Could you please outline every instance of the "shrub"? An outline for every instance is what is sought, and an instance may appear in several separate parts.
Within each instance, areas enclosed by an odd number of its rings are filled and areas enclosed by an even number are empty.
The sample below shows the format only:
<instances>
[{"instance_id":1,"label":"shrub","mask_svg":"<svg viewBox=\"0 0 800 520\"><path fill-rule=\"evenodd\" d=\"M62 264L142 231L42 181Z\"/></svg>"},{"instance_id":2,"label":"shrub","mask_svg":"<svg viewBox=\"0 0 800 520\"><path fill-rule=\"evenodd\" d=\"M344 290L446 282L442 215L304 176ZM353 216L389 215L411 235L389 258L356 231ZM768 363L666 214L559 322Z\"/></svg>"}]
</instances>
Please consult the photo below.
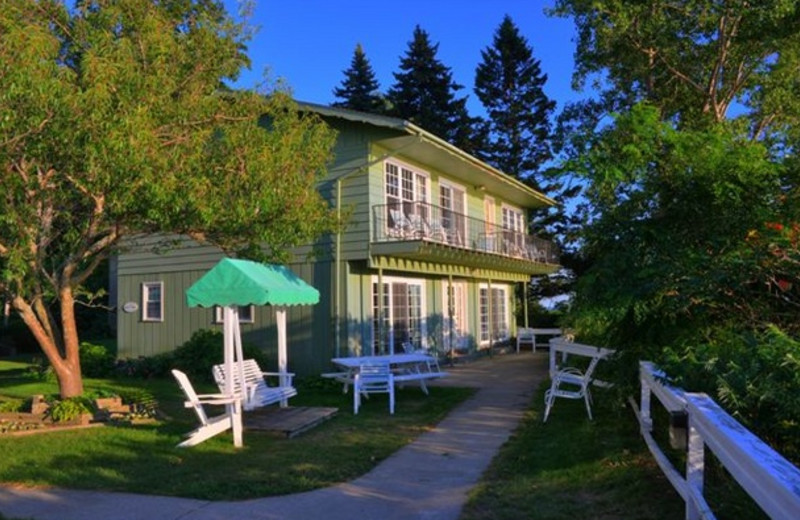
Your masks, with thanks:
<instances>
[{"instance_id":1,"label":"shrub","mask_svg":"<svg viewBox=\"0 0 800 520\"><path fill-rule=\"evenodd\" d=\"M223 340L223 333L217 330L203 329L194 333L188 341L175 350L172 356L172 368L176 368L186 373L192 380L204 380L210 382L214 380L210 368L216 364L224 363ZM243 344L244 359L255 359L262 367L267 366L268 361L263 351L251 345Z\"/></svg>"},{"instance_id":2,"label":"shrub","mask_svg":"<svg viewBox=\"0 0 800 520\"><path fill-rule=\"evenodd\" d=\"M11 399L5 400L0 400L0 413L6 413L21 412L23 409L24 401L19 399Z\"/></svg>"},{"instance_id":3,"label":"shrub","mask_svg":"<svg viewBox=\"0 0 800 520\"><path fill-rule=\"evenodd\" d=\"M661 365L685 390L706 392L714 398L730 413L757 435L795 463L800 462L800 343L773 325L761 333L739 333L728 330L711 331L703 344L665 351Z\"/></svg>"},{"instance_id":4,"label":"shrub","mask_svg":"<svg viewBox=\"0 0 800 520\"><path fill-rule=\"evenodd\" d=\"M47 413L54 422L66 422L77 418L84 413L92 413L92 407L87 398L83 397L75 397L66 399L51 401L50 406Z\"/></svg>"},{"instance_id":5,"label":"shrub","mask_svg":"<svg viewBox=\"0 0 800 520\"><path fill-rule=\"evenodd\" d=\"M115 356L104 346L87 342L82 342L79 347L79 353L81 364L81 369L84 376L89 377L100 378L107 377L113 374L115 369Z\"/></svg>"},{"instance_id":6,"label":"shrub","mask_svg":"<svg viewBox=\"0 0 800 520\"><path fill-rule=\"evenodd\" d=\"M169 374L169 370L172 365L172 359L173 353L169 352L154 356L124 359L118 360L115 366L115 370L117 374L122 376L142 378L147 379L155 377L165 377Z\"/></svg>"}]
</instances>

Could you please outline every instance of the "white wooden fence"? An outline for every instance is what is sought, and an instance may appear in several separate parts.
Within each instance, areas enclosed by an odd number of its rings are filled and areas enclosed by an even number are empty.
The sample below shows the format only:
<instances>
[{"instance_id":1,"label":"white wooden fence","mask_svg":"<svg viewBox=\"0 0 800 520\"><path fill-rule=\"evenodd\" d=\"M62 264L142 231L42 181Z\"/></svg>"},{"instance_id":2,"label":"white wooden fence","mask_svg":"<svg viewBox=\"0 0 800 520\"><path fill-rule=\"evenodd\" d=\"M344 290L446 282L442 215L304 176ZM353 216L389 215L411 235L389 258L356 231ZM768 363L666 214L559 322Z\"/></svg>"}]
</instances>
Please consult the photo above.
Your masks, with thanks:
<instances>
[{"instance_id":1,"label":"white wooden fence","mask_svg":"<svg viewBox=\"0 0 800 520\"><path fill-rule=\"evenodd\" d=\"M722 464L762 509L773 519L800 520L800 470L763 442L723 410L706 394L685 392L664 383L665 375L649 362L640 362L641 395L640 410L632 398L631 402L640 422L642 435L651 452L664 473L686 503L686 520L715 519L703 495L704 447L708 446ZM673 467L652 436L652 421L650 411L651 395L655 395L670 413L686 413L688 417L688 452L685 477Z\"/></svg>"}]
</instances>

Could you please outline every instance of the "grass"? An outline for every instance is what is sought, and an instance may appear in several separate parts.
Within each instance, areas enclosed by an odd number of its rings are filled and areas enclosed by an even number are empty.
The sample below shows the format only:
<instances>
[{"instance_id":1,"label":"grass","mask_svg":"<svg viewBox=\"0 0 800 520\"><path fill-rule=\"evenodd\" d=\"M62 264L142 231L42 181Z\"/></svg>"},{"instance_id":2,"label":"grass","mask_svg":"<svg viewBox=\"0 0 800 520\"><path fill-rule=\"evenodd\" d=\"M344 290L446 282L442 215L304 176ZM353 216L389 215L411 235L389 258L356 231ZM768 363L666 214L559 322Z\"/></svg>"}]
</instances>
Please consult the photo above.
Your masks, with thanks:
<instances>
[{"instance_id":1,"label":"grass","mask_svg":"<svg viewBox=\"0 0 800 520\"><path fill-rule=\"evenodd\" d=\"M630 411L610 405L599 390L595 392L594 421L587 420L582 401L558 399L546 424L542 424L543 386L517 432L504 446L487 471L478 487L474 489L462 515L463 520L490 519L494 520L526 518L539 520L573 518L614 519L666 519L683 518L683 502L657 467L638 434L638 428Z\"/></svg>"},{"instance_id":2,"label":"grass","mask_svg":"<svg viewBox=\"0 0 800 520\"><path fill-rule=\"evenodd\" d=\"M295 493L328 486L360 476L397 450L434 425L454 407L473 393L471 389L433 388L427 397L416 386L398 390L396 414L390 417L385 395L375 395L365 402L357 416L352 415L352 395L342 395L341 386L319 381L300 390L300 395L290 401L293 406L335 406L341 411L333 419L293 439L278 438L267 433L245 431L245 448L233 449L230 433L222 434L194 448L180 449L175 447L185 433L196 427L196 418L180 404L183 399L174 381L161 379L145 381L132 379L98 380L86 379L86 390L98 388L128 390L143 388L156 396L161 406L173 419L150 425L118 426L48 433L20 437L0 436L0 451L4 454L0 467L0 482L30 486L48 486L155 494L217 500L232 500ZM3 362L0 366L0 396L24 397L34 393L53 393L57 391L56 383L39 381L26 374L25 365ZM200 386L199 391L214 390Z\"/></svg>"},{"instance_id":3,"label":"grass","mask_svg":"<svg viewBox=\"0 0 800 520\"><path fill-rule=\"evenodd\" d=\"M558 399L546 424L542 424L544 384L521 425L495 458L478 486L472 490L469 500L462 513L461 520L499 520L525 518L532 520L548 520L574 518L637 520L683 519L685 504L655 463L639 433L639 427L631 409L614 404L600 389L595 390L594 421L588 421L582 401ZM767 518L719 465L707 449L705 496L718 519ZM666 422L662 419L655 427L659 444L667 449ZM672 451L673 464L681 471L683 460Z\"/></svg>"}]
</instances>

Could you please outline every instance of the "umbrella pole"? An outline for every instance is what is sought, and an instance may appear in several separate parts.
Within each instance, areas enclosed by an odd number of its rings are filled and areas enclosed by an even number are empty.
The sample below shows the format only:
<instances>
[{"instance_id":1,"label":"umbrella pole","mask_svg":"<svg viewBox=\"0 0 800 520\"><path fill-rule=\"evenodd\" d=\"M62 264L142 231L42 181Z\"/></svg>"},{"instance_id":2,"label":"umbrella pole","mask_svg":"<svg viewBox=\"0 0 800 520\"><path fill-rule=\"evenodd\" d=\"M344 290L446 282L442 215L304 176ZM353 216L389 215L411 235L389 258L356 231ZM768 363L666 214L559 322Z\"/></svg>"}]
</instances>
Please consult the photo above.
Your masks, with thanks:
<instances>
[{"instance_id":1,"label":"umbrella pole","mask_svg":"<svg viewBox=\"0 0 800 520\"><path fill-rule=\"evenodd\" d=\"M228 376L225 382L225 393L228 395L234 395L234 376L233 367L235 352L235 338L239 335L238 316L234 308L230 306L225 306L223 310L224 320L223 326L224 338L224 360ZM226 405L227 412L231 420L235 448L243 446L242 437L242 423L241 400L242 396L240 392L237 399L232 404ZM244 382L242 377L239 381ZM240 361L240 368L241 370L241 358Z\"/></svg>"},{"instance_id":2,"label":"umbrella pole","mask_svg":"<svg viewBox=\"0 0 800 520\"><path fill-rule=\"evenodd\" d=\"M278 307L276 310L276 320L278 336L278 371L280 375L280 386L285 387L287 383L285 374L288 372L287 361L288 356L287 351L286 313L286 307ZM288 399L283 399L280 404L281 407L288 407Z\"/></svg>"}]
</instances>

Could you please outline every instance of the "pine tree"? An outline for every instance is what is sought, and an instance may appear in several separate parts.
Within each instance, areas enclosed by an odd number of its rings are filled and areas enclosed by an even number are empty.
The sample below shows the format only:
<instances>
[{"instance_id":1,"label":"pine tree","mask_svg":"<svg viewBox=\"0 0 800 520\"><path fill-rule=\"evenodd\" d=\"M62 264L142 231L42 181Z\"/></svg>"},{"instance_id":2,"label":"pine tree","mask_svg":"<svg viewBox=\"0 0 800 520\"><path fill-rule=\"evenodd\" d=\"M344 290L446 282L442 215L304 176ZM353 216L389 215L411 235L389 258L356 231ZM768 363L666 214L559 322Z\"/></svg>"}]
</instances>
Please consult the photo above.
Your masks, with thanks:
<instances>
[{"instance_id":1,"label":"pine tree","mask_svg":"<svg viewBox=\"0 0 800 520\"><path fill-rule=\"evenodd\" d=\"M536 177L542 164L551 157L549 117L556 105L542 90L548 76L542 73L539 60L533 59L533 50L507 14L495 33L492 45L481 52L483 61L476 68L475 92L486 110L488 117L489 139L481 155L489 163L538 189L542 189L542 182Z\"/></svg>"},{"instance_id":2,"label":"pine tree","mask_svg":"<svg viewBox=\"0 0 800 520\"><path fill-rule=\"evenodd\" d=\"M427 32L417 25L405 56L400 61L400 72L394 73L396 82L389 91L387 96L391 105L390 114L409 121L467 151L471 151L475 148L472 142L474 120L468 114L466 106L467 97L457 99L454 94L464 87L453 81L451 69L440 62L437 58L438 44L432 45Z\"/></svg>"},{"instance_id":3,"label":"pine tree","mask_svg":"<svg viewBox=\"0 0 800 520\"><path fill-rule=\"evenodd\" d=\"M342 82L340 87L335 88L333 92L334 96L342 101L335 102L332 106L372 113L385 113L385 103L379 92L379 85L373 69L366 56L360 43L356 47L351 61L350 68L344 71L345 78Z\"/></svg>"}]
</instances>

